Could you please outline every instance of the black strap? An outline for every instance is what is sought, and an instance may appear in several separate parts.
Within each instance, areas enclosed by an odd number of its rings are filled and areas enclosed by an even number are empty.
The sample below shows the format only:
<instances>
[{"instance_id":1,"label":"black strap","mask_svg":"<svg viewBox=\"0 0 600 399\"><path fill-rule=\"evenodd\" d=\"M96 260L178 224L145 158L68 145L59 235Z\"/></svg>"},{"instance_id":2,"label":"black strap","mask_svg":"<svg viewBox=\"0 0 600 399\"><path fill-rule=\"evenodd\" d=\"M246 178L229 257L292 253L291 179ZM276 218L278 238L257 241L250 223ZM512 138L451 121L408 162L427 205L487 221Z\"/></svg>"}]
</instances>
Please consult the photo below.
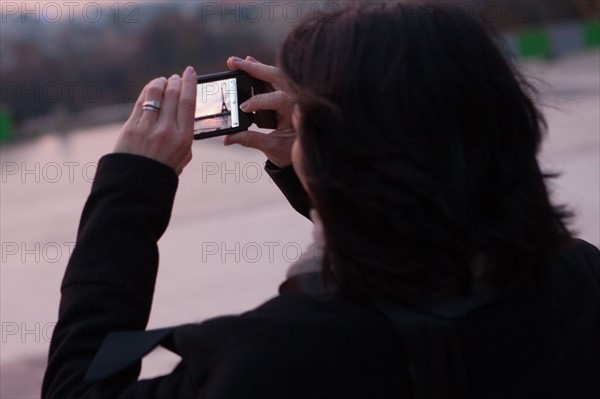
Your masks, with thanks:
<instances>
[{"instance_id":1,"label":"black strap","mask_svg":"<svg viewBox=\"0 0 600 399\"><path fill-rule=\"evenodd\" d=\"M174 350L173 345L169 341L171 340L175 327L170 327L153 330L143 331L121 331L108 333L93 360L84 379L85 382L95 382L111 376L124 369L132 365L160 344L168 349Z\"/></svg>"}]
</instances>

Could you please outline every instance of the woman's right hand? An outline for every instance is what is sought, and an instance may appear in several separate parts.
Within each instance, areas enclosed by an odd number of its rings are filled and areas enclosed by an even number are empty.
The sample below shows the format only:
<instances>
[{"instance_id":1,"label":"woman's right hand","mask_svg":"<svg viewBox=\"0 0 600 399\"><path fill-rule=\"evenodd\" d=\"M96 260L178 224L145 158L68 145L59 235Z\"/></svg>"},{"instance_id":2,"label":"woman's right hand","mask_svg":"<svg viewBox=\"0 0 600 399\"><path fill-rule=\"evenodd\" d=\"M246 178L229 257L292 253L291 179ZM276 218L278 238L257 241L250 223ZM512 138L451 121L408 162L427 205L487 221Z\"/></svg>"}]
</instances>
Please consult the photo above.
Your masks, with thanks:
<instances>
[{"instance_id":1,"label":"woman's right hand","mask_svg":"<svg viewBox=\"0 0 600 399\"><path fill-rule=\"evenodd\" d=\"M230 57L226 63L231 70L242 70L252 77L270 84L276 91L256 95L240 105L244 112L253 112L259 110L275 110L277 115L277 129L267 134L254 131L246 131L231 135L226 135L223 141L225 145L237 144L262 151L271 162L279 167L285 167L291 165L291 150L296 134L292 122L292 114L295 103L293 96L286 92L286 83L279 68L263 64L248 56L245 60L235 57Z\"/></svg>"}]
</instances>

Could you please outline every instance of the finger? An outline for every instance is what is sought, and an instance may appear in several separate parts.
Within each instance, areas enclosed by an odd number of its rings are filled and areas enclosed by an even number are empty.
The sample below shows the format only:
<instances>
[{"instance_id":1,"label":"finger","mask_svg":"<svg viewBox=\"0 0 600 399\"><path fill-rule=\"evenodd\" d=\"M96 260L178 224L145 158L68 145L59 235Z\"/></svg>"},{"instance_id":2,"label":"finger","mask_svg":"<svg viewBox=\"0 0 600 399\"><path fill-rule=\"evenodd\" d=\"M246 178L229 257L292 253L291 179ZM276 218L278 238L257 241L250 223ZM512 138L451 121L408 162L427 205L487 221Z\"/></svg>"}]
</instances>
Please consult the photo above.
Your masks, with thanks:
<instances>
[{"instance_id":1,"label":"finger","mask_svg":"<svg viewBox=\"0 0 600 399\"><path fill-rule=\"evenodd\" d=\"M148 84L146 88L146 92L144 101L162 101L164 92L167 82L166 78L162 77L162 78L155 79ZM158 112L154 111L146 110L147 111L142 110L142 114L140 118L138 123L142 124L146 124L155 123L158 118Z\"/></svg>"},{"instance_id":2,"label":"finger","mask_svg":"<svg viewBox=\"0 0 600 399\"><path fill-rule=\"evenodd\" d=\"M259 94L252 97L240 105L240 108L247 113L262 110L275 110L281 112L292 107L295 102L294 98L281 91Z\"/></svg>"},{"instance_id":3,"label":"finger","mask_svg":"<svg viewBox=\"0 0 600 399\"><path fill-rule=\"evenodd\" d=\"M143 111L142 109L142 105L145 100L146 90L147 90L147 86L145 86L142 90L135 103L133 107L132 112L126 123L127 124L137 124L138 121L141 116Z\"/></svg>"},{"instance_id":4,"label":"finger","mask_svg":"<svg viewBox=\"0 0 600 399\"><path fill-rule=\"evenodd\" d=\"M228 60L228 65L233 70L240 70L245 72L254 78L261 80L268 83L271 83L276 90L279 90L283 84L283 75L279 68L261 63L244 60L237 57L231 57Z\"/></svg>"},{"instance_id":5,"label":"finger","mask_svg":"<svg viewBox=\"0 0 600 399\"><path fill-rule=\"evenodd\" d=\"M233 56L227 59L226 63L229 69L233 71L237 69L233 62L233 60L241 60L241 58ZM247 61L255 63L259 63L260 62L250 56L248 56L244 59Z\"/></svg>"},{"instance_id":6,"label":"finger","mask_svg":"<svg viewBox=\"0 0 600 399\"><path fill-rule=\"evenodd\" d=\"M229 57L226 62L228 68L232 71L236 70L236 67L233 65L232 60L235 57Z\"/></svg>"},{"instance_id":7,"label":"finger","mask_svg":"<svg viewBox=\"0 0 600 399\"><path fill-rule=\"evenodd\" d=\"M181 77L174 74L168 80L164 93L162 106L159 117L159 124L163 125L167 124L175 126L177 114L177 110L182 84Z\"/></svg>"},{"instance_id":8,"label":"finger","mask_svg":"<svg viewBox=\"0 0 600 399\"><path fill-rule=\"evenodd\" d=\"M263 151L268 150L272 145L272 141L270 139L268 134L261 133L254 131L246 131L226 136L224 140L225 145L239 144L245 147L257 149Z\"/></svg>"},{"instance_id":9,"label":"finger","mask_svg":"<svg viewBox=\"0 0 600 399\"><path fill-rule=\"evenodd\" d=\"M196 105L196 99L197 77L196 73L193 67L189 66L184 70L183 74L181 91L179 101L177 116L177 120L179 129L186 134L189 134L191 139L193 133L194 117Z\"/></svg>"}]
</instances>

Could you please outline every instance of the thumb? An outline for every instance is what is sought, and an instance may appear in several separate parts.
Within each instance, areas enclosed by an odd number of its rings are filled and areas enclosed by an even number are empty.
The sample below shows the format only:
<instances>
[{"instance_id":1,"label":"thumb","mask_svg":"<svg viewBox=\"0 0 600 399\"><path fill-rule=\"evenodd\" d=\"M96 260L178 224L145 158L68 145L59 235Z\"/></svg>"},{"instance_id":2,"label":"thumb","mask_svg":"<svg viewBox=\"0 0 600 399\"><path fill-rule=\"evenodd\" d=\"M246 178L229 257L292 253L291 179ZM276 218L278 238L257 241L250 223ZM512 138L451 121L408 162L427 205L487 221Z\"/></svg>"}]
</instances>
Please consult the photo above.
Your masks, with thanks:
<instances>
[{"instance_id":1,"label":"thumb","mask_svg":"<svg viewBox=\"0 0 600 399\"><path fill-rule=\"evenodd\" d=\"M253 131L245 131L238 133L234 134L225 136L223 143L226 146L234 144L238 144L247 147L257 149L264 152L264 150L268 148L269 142L269 138L267 134L265 134Z\"/></svg>"},{"instance_id":2,"label":"thumb","mask_svg":"<svg viewBox=\"0 0 600 399\"><path fill-rule=\"evenodd\" d=\"M235 144L239 144L241 140L242 142L244 135L245 137L245 132L240 133L232 134L231 134L223 136L223 143L226 147L227 146Z\"/></svg>"}]
</instances>

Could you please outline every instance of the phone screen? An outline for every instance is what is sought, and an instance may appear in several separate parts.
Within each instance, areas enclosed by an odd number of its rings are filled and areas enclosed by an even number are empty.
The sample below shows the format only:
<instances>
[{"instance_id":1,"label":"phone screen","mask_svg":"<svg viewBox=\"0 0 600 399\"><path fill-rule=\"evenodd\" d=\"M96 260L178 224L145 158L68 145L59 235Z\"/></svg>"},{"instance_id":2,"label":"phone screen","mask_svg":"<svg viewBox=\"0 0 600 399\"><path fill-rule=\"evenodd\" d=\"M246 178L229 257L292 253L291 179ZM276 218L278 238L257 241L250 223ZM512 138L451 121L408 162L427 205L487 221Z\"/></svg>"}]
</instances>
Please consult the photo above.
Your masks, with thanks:
<instances>
[{"instance_id":1,"label":"phone screen","mask_svg":"<svg viewBox=\"0 0 600 399\"><path fill-rule=\"evenodd\" d=\"M236 128L240 125L239 117L237 83L237 77L202 83L197 84L197 92L194 129L194 134L203 134L226 129Z\"/></svg>"}]
</instances>

